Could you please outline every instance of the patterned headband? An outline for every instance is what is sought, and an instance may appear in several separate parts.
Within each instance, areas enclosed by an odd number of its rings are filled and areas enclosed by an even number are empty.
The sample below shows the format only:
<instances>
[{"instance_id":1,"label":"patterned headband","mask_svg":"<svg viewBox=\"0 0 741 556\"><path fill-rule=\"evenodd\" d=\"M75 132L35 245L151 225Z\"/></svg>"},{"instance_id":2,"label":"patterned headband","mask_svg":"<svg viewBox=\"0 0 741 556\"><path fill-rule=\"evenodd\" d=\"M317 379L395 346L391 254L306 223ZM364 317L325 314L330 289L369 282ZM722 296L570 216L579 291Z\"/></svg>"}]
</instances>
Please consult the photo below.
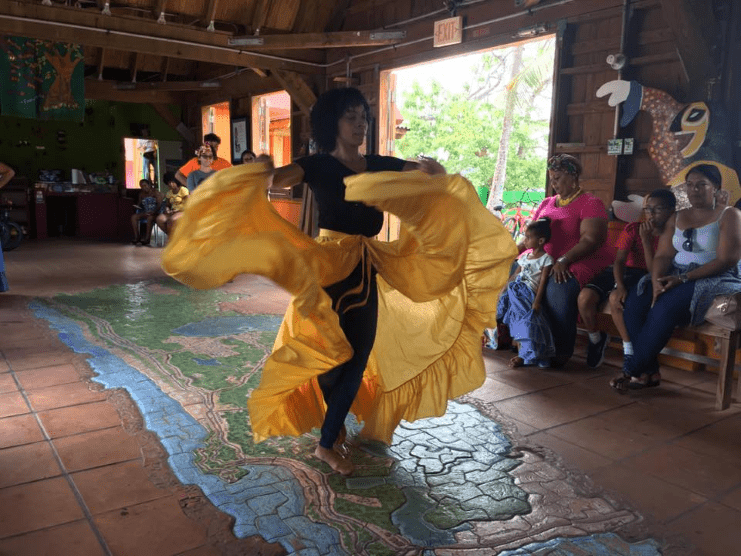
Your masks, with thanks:
<instances>
[{"instance_id":1,"label":"patterned headband","mask_svg":"<svg viewBox=\"0 0 741 556\"><path fill-rule=\"evenodd\" d=\"M563 171L576 177L580 176L581 168L577 160L573 157L569 155L555 155L548 160L547 165L547 170L558 171Z\"/></svg>"}]
</instances>

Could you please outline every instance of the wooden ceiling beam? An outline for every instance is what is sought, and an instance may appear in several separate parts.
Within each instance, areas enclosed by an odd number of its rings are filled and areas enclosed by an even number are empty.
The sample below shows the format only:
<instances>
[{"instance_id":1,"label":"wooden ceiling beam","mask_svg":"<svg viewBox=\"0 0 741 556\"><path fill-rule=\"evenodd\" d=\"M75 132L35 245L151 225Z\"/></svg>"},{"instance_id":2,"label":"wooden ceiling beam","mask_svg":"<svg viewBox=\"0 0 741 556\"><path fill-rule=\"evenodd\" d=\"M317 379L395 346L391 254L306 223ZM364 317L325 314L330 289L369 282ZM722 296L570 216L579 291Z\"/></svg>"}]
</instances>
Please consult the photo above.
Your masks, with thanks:
<instances>
[{"instance_id":1,"label":"wooden ceiling beam","mask_svg":"<svg viewBox=\"0 0 741 556\"><path fill-rule=\"evenodd\" d=\"M243 45L251 50L273 50L277 49L286 50L300 49L380 46L398 44L406 37L405 31L344 31L328 33L300 33L273 35L254 35L241 37L237 36L229 38L227 42L233 46Z\"/></svg>"},{"instance_id":2,"label":"wooden ceiling beam","mask_svg":"<svg viewBox=\"0 0 741 556\"><path fill-rule=\"evenodd\" d=\"M173 24L159 25L153 20L124 16L105 16L95 11L20 2L0 2L0 34L24 36L88 46L193 60L203 62L251 68L279 69L313 74L324 59L320 52L297 52L290 60L273 57L262 57L228 45L229 34L207 31Z\"/></svg>"},{"instance_id":3,"label":"wooden ceiling beam","mask_svg":"<svg viewBox=\"0 0 741 556\"><path fill-rule=\"evenodd\" d=\"M84 83L85 87L85 98L95 100L105 100L114 102L147 103L183 104L186 98L185 94L177 91L147 90L141 89L122 90L115 87L119 84L112 81L100 81L96 79L85 79Z\"/></svg>"},{"instance_id":4,"label":"wooden ceiling beam","mask_svg":"<svg viewBox=\"0 0 741 556\"><path fill-rule=\"evenodd\" d=\"M710 74L714 65L710 51L699 27L699 21L688 0L661 0L663 16L669 27L673 30L678 53L688 82L703 82Z\"/></svg>"},{"instance_id":5,"label":"wooden ceiling beam","mask_svg":"<svg viewBox=\"0 0 741 556\"><path fill-rule=\"evenodd\" d=\"M141 82L137 83L133 82L118 82L114 84L114 88L118 90L155 91L200 91L207 90L218 89L222 86L219 81L172 81L168 82Z\"/></svg>"}]
</instances>

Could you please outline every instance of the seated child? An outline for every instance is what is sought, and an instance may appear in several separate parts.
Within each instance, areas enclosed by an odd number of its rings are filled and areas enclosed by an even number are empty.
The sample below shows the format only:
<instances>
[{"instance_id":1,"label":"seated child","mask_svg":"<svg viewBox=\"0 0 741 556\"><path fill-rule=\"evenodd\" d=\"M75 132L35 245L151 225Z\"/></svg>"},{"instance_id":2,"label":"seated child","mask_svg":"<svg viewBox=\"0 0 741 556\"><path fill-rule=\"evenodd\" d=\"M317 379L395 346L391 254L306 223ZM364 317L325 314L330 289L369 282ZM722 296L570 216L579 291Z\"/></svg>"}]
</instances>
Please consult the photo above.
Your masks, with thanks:
<instances>
[{"instance_id":1,"label":"seated child","mask_svg":"<svg viewBox=\"0 0 741 556\"><path fill-rule=\"evenodd\" d=\"M640 280L651 267L657 244L666 223L675 211L676 199L670 188L660 188L651 192L646 199L643 211L644 216L641 222L632 222L623 229L616 243L617 251L614 265L605 269L583 288L579 295L578 302L580 316L589 336L587 355L587 363L590 368L597 368L602 364L609 337L607 333L597 331L597 313L600 307L609 297L612 317L624 343L629 342L622 316L623 306L628 290Z\"/></svg>"},{"instance_id":2,"label":"seated child","mask_svg":"<svg viewBox=\"0 0 741 556\"><path fill-rule=\"evenodd\" d=\"M134 240L131 242L135 245L149 245L152 226L157 214L162 198L161 194L153 188L148 179L142 179L139 183L141 191L140 190L138 205L134 205L137 211L131 218L131 221L134 233ZM146 219L146 227L145 238L141 240L139 222Z\"/></svg>"},{"instance_id":3,"label":"seated child","mask_svg":"<svg viewBox=\"0 0 741 556\"><path fill-rule=\"evenodd\" d=\"M513 339L519 343L518 355L510 360L510 367L518 367L526 365L535 365L548 368L550 359L555 353L554 340L547 321L541 309L547 283L554 261L552 257L544 251L544 247L551 237L550 218L545 217L537 220L528 225L525 234L524 245L531 252L525 251L517 261L517 268L501 295L498 303L497 312L498 331L505 327Z\"/></svg>"},{"instance_id":4,"label":"seated child","mask_svg":"<svg viewBox=\"0 0 741 556\"><path fill-rule=\"evenodd\" d=\"M165 196L166 206L163 212L156 217L156 223L167 235L171 234L183 208L189 194L187 187L181 185L176 179L173 173L167 172L164 177L164 180L169 189Z\"/></svg>"}]
</instances>

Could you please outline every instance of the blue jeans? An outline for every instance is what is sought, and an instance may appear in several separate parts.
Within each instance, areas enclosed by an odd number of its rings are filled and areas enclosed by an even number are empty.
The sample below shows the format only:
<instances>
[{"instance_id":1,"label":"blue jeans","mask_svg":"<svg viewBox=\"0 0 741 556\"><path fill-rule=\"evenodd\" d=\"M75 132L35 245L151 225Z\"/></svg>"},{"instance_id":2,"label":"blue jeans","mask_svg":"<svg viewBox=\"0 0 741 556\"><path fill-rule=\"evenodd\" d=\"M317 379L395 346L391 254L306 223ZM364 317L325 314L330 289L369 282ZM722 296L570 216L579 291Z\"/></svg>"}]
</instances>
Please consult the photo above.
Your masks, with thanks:
<instances>
[{"instance_id":1,"label":"blue jeans","mask_svg":"<svg viewBox=\"0 0 741 556\"><path fill-rule=\"evenodd\" d=\"M624 320L633 348L633 355L624 366L624 372L637 377L647 373L652 375L658 368L657 357L669 340L675 327L690 324L691 314L689 309L696 283L692 281L678 285L659 296L652 308L652 283L648 282L642 294L639 295L637 285L631 288L626 298L624 312Z\"/></svg>"},{"instance_id":2,"label":"blue jeans","mask_svg":"<svg viewBox=\"0 0 741 556\"><path fill-rule=\"evenodd\" d=\"M578 312L577 299L581 288L577 279L572 276L565 282L557 284L553 278L549 279L544 297L543 304L555 343L555 357L561 359L569 359L573 353L576 337Z\"/></svg>"},{"instance_id":3,"label":"blue jeans","mask_svg":"<svg viewBox=\"0 0 741 556\"><path fill-rule=\"evenodd\" d=\"M338 313L340 326L353 349L352 359L319 376L318 380L327 408L321 431L320 446L329 449L333 447L361 384L364 371L375 340L378 312L378 295L375 269L371 269L370 280L364 280L364 275L368 270L361 261L347 278L324 289L332 300L334 310ZM345 296L346 293L360 285L362 280L365 284L360 293ZM345 308L363 302L368 295L366 303L346 311Z\"/></svg>"}]
</instances>

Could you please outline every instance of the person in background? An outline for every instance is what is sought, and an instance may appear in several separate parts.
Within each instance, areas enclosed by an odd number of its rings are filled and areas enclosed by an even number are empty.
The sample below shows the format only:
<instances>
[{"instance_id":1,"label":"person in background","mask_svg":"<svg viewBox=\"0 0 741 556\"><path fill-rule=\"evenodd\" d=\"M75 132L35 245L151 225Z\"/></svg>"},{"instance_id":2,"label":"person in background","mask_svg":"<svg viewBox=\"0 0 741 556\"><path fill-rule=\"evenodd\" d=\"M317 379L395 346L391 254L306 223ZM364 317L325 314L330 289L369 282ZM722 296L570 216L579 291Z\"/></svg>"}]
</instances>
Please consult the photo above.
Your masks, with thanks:
<instances>
[{"instance_id":1,"label":"person in background","mask_svg":"<svg viewBox=\"0 0 741 556\"><path fill-rule=\"evenodd\" d=\"M497 310L497 323L507 326L510 336L519 343L518 355L510 359L510 367L517 367L535 365L544 368L549 366L549 360L555 353L553 337L548 324L542 313L542 302L548 279L554 260L543 248L551 238L550 218L544 217L530 223L526 229L524 242L525 246L530 252L522 255L517 261L517 268L499 299Z\"/></svg>"},{"instance_id":2,"label":"person in background","mask_svg":"<svg viewBox=\"0 0 741 556\"><path fill-rule=\"evenodd\" d=\"M544 298L544 311L555 341L556 354L551 361L551 366L556 368L564 366L573 353L575 343L578 312L577 300L580 290L601 270L612 262L611 250L605 244L607 233L607 212L601 200L583 191L579 185L579 177L582 171L581 163L574 157L567 154L559 154L550 158L547 163L549 184L556 194L543 200L533 215L533 220L547 216L551 219L552 238L544 248L555 260ZM522 242L518 247L521 253L526 247Z\"/></svg>"},{"instance_id":3,"label":"person in background","mask_svg":"<svg viewBox=\"0 0 741 556\"><path fill-rule=\"evenodd\" d=\"M739 270L741 255L741 213L716 199L721 196L721 175L716 165L702 164L691 168L686 175L686 189L690 208L679 211L669 219L661 236L649 276L645 276L627 294L623 316L633 355L625 355L622 375L611 380L610 386L619 391L623 391L659 386L661 377L658 356L677 326L698 325L704 321L707 310L716 296L741 292L741 276Z\"/></svg>"},{"instance_id":4,"label":"person in background","mask_svg":"<svg viewBox=\"0 0 741 556\"><path fill-rule=\"evenodd\" d=\"M135 207L137 212L131 217L132 226L134 233L134 239L131 244L138 245L149 245L152 227L155 220L160 205L162 201L162 197L161 193L153 188L151 183L146 178L139 181L140 191L138 203ZM146 219L146 228L144 240L140 237L140 222Z\"/></svg>"},{"instance_id":5,"label":"person in background","mask_svg":"<svg viewBox=\"0 0 741 556\"><path fill-rule=\"evenodd\" d=\"M175 224L180 215L189 194L189 190L185 187L179 184L175 178L175 175L171 172L164 174L164 180L169 189L165 197L166 205L164 211L156 217L156 223L167 235L171 234Z\"/></svg>"},{"instance_id":6,"label":"person in background","mask_svg":"<svg viewBox=\"0 0 741 556\"><path fill-rule=\"evenodd\" d=\"M9 166L1 162L0 163L0 189L1 189L10 182L15 175L15 171ZM9 285L6 277L5 270L4 259L1 246L0 247L0 292L4 292L9 290Z\"/></svg>"},{"instance_id":7,"label":"person in background","mask_svg":"<svg viewBox=\"0 0 741 556\"><path fill-rule=\"evenodd\" d=\"M203 143L210 146L212 149L214 158L211 167L216 171L233 166L229 162L222 158L218 157L218 150L221 140L215 133L209 133L204 136ZM190 160L177 171L175 175L178 182L187 187L187 178L191 172L199 169L200 163L197 156Z\"/></svg>"},{"instance_id":8,"label":"person in background","mask_svg":"<svg viewBox=\"0 0 741 556\"><path fill-rule=\"evenodd\" d=\"M241 155L241 162L242 164L255 162L257 159L257 157L253 151L249 150L244 150Z\"/></svg>"},{"instance_id":9,"label":"person in background","mask_svg":"<svg viewBox=\"0 0 741 556\"><path fill-rule=\"evenodd\" d=\"M187 181L187 188L190 194L196 189L199 184L216 171L213 167L214 157L213 151L210 145L204 143L196 152L196 157L199 162L199 168L189 173Z\"/></svg>"},{"instance_id":10,"label":"person in background","mask_svg":"<svg viewBox=\"0 0 741 556\"><path fill-rule=\"evenodd\" d=\"M620 233L616 246L617 251L614 264L601 272L581 290L578 299L579 312L584 326L589 336L587 355L587 365L591 368L597 368L602 364L609 337L605 332L597 331L597 312L609 296L612 318L626 346L629 342L622 318L623 306L627 293L648 271L651 267L659 239L669 218L675 213L676 199L670 188L661 188L653 191L647 197L643 209L644 219L640 222L630 222Z\"/></svg>"}]
</instances>

